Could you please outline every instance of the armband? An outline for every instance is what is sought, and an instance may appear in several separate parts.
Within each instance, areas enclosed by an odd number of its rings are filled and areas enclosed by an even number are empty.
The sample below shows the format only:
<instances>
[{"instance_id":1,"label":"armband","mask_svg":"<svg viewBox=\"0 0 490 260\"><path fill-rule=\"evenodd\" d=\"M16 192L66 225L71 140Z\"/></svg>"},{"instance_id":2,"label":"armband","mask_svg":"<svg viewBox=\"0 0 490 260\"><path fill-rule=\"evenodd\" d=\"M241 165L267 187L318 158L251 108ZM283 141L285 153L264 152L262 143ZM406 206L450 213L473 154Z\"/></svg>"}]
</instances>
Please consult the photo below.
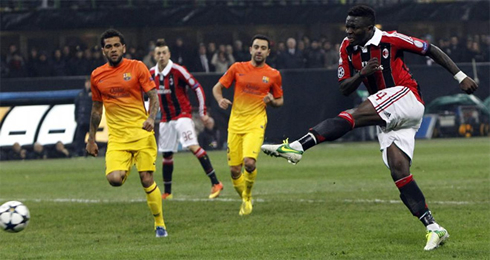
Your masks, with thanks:
<instances>
[{"instance_id":1,"label":"armband","mask_svg":"<svg viewBox=\"0 0 490 260\"><path fill-rule=\"evenodd\" d=\"M461 83L467 76L464 72L460 71L454 75L453 78L459 82L457 83Z\"/></svg>"}]
</instances>

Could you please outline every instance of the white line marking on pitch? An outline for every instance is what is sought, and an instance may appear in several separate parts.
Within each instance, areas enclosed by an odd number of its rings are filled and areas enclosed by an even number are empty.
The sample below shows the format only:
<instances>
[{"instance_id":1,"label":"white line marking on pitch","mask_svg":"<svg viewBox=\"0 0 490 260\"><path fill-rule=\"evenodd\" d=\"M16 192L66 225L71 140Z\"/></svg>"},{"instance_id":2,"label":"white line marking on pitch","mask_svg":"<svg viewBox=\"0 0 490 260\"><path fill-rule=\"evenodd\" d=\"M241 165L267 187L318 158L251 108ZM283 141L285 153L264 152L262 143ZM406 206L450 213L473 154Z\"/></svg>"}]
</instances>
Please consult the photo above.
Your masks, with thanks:
<instances>
[{"instance_id":1,"label":"white line marking on pitch","mask_svg":"<svg viewBox=\"0 0 490 260\"><path fill-rule=\"evenodd\" d=\"M66 198L44 199L30 199L24 198L10 199L0 198L0 201L16 200L19 201L46 202L69 203L84 203L88 204L92 203L96 204L101 203L135 203L146 202L145 199L116 200L100 199L74 199ZM241 202L241 199L223 198L212 199L198 198L174 198L170 201L185 202L211 202L215 201L224 202ZM337 202L356 203L369 203L392 204L402 203L400 200L388 200L374 199L370 200L366 199L345 199L343 200L333 200ZM326 203L330 201L328 200L302 199L288 199L284 200L280 199L258 199L254 199L254 202L272 202L276 201L283 202L316 203ZM428 201L429 204L456 205L489 204L489 202L481 202L459 201Z\"/></svg>"}]
</instances>

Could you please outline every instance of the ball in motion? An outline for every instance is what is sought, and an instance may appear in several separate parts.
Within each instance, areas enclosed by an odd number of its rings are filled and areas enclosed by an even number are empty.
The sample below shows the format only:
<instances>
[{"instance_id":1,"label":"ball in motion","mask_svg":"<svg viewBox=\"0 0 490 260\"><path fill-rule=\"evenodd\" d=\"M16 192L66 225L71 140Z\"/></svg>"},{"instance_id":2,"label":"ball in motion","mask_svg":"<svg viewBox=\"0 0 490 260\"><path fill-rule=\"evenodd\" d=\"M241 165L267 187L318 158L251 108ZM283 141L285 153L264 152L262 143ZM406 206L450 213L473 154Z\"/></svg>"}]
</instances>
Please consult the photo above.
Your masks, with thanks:
<instances>
[{"instance_id":1,"label":"ball in motion","mask_svg":"<svg viewBox=\"0 0 490 260\"><path fill-rule=\"evenodd\" d=\"M25 205L18 201L9 201L0 206L0 228L5 231L10 232L19 232L25 229L29 222L30 218L30 214L28 209Z\"/></svg>"}]
</instances>

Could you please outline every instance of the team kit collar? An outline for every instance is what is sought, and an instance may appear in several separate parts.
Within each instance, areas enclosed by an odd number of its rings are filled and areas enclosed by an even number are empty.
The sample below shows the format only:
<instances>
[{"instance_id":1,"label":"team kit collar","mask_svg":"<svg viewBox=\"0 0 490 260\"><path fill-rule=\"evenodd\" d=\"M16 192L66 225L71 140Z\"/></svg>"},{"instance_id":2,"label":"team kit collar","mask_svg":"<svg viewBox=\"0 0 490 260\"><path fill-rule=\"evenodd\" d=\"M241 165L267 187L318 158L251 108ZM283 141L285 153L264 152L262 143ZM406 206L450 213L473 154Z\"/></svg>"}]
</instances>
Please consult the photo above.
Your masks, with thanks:
<instances>
[{"instance_id":1,"label":"team kit collar","mask_svg":"<svg viewBox=\"0 0 490 260\"><path fill-rule=\"evenodd\" d=\"M170 58L165 68L161 71L158 70L158 64L155 65L155 69L156 75L163 75L164 77L167 76L171 69L173 65L172 59L171 61Z\"/></svg>"},{"instance_id":2,"label":"team kit collar","mask_svg":"<svg viewBox=\"0 0 490 260\"><path fill-rule=\"evenodd\" d=\"M364 46L357 45L353 46L353 49L356 50L361 47L364 48L368 47L370 45L378 46L380 43L382 36L382 31L380 30L376 27L374 27L374 33L370 40L368 40Z\"/></svg>"}]
</instances>

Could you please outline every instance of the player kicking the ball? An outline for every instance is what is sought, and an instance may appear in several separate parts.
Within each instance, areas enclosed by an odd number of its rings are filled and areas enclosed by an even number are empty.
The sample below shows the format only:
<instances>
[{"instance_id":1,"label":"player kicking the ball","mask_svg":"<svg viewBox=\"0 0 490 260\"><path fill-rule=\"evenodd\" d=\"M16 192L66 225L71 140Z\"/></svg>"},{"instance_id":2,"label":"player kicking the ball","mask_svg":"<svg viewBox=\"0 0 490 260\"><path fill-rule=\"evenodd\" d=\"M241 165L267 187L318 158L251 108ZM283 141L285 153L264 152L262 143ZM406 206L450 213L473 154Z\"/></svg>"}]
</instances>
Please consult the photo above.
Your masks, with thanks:
<instances>
[{"instance_id":1,"label":"player kicking the ball","mask_svg":"<svg viewBox=\"0 0 490 260\"><path fill-rule=\"evenodd\" d=\"M337 117L327 119L310 129L306 135L290 144L286 142L280 145L263 145L261 150L272 156L285 158L291 163L295 164L300 161L304 151L322 142L336 140L355 128L376 125L382 130L378 137L384 163L390 169L392 178L400 192L400 198L413 215L417 217L424 225L427 231L427 243L423 250L433 250L443 243L449 236L448 231L436 223L427 206L424 195L416 183L410 171L410 167L414 149L414 137L421 124L424 111L424 105L417 82L411 76L402 59L404 50L415 53L428 56L451 73L459 83L462 90L469 94L473 93L478 87L476 83L462 72L447 55L437 47L425 41L398 33L381 31L375 27L375 11L367 6L359 5L350 9L346 21L346 29L347 37L343 40L340 50L338 77L342 94L349 95L363 82L370 94L367 100L362 103L356 108L342 112Z\"/></svg>"}]
</instances>

